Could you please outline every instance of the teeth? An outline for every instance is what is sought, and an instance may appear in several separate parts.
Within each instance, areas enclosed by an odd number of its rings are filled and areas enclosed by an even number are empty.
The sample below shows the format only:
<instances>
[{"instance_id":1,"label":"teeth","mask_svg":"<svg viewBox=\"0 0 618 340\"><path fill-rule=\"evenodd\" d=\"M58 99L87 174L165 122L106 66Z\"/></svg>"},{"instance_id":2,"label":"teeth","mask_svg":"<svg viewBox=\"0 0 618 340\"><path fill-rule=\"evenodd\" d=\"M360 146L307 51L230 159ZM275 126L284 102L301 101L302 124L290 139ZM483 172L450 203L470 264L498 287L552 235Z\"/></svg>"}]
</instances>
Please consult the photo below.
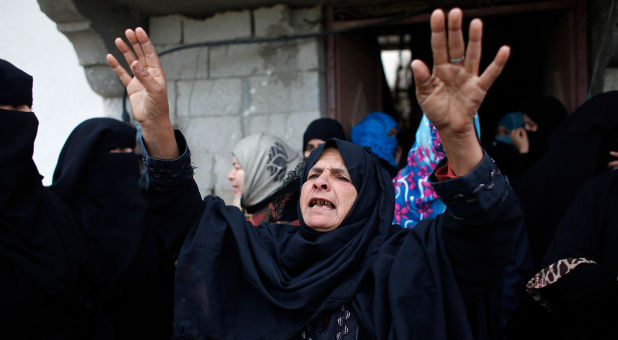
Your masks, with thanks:
<instances>
[{"instance_id":1,"label":"teeth","mask_svg":"<svg viewBox=\"0 0 618 340\"><path fill-rule=\"evenodd\" d=\"M314 207L326 209L331 209L335 207L329 202L324 200L313 200L311 203L311 207Z\"/></svg>"}]
</instances>

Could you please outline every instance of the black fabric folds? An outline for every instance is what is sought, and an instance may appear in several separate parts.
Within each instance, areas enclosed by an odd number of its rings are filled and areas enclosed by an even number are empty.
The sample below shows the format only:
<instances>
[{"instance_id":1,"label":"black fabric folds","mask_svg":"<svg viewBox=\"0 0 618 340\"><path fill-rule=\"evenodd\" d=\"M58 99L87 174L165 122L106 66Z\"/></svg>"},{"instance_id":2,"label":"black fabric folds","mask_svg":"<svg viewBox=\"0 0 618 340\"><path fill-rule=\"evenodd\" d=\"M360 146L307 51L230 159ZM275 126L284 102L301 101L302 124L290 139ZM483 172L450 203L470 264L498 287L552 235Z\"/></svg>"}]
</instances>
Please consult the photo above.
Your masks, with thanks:
<instances>
[{"instance_id":1,"label":"black fabric folds","mask_svg":"<svg viewBox=\"0 0 618 340\"><path fill-rule=\"evenodd\" d=\"M53 178L51 189L61 197L71 209L74 218L87 239L91 257L90 269L97 291L96 309L97 314L93 337L100 339L132 339L136 338L165 339L171 335L171 324L173 268L162 243L148 221L146 214L146 202L139 189L138 182L140 174L134 149L136 142L136 129L123 122L107 118L93 118L85 121L76 127L67 140L60 154ZM121 151L129 147L132 152L109 152L113 150Z\"/></svg>"},{"instance_id":2,"label":"black fabric folds","mask_svg":"<svg viewBox=\"0 0 618 340\"><path fill-rule=\"evenodd\" d=\"M85 259L84 241L76 224L72 222L69 211L56 196L42 185L40 176L32 159L33 148L38 122L33 113L16 111L0 110L0 116L3 122L0 128L0 195L0 302L0 333L3 338L11 339L18 338L83 339L88 328L90 308L89 296L90 288L82 271Z\"/></svg>"},{"instance_id":3,"label":"black fabric folds","mask_svg":"<svg viewBox=\"0 0 618 340\"><path fill-rule=\"evenodd\" d=\"M335 138L345 140L345 134L341 125L339 122L331 118L320 118L312 121L306 129L303 136L303 152L306 147L308 142L312 139L320 139L326 141Z\"/></svg>"},{"instance_id":4,"label":"black fabric folds","mask_svg":"<svg viewBox=\"0 0 618 340\"><path fill-rule=\"evenodd\" d=\"M594 261L594 264L581 264L564 276L541 290L541 296L551 305L559 323L553 330L559 329L561 333L554 333L561 339L615 339L618 335L618 325L615 321L618 316L618 255L618 214L615 209L618 205L618 171L614 170L594 178L586 183L565 215L557 230L556 235L544 257L543 268L565 258L583 258Z\"/></svg>"},{"instance_id":5,"label":"black fabric folds","mask_svg":"<svg viewBox=\"0 0 618 340\"><path fill-rule=\"evenodd\" d=\"M32 107L32 93L33 77L16 67L12 64L4 59L0 59L0 104L5 105L27 105L28 107Z\"/></svg>"},{"instance_id":6,"label":"black fabric folds","mask_svg":"<svg viewBox=\"0 0 618 340\"><path fill-rule=\"evenodd\" d=\"M221 199L210 196L205 199L201 221L188 235L179 256L175 288L175 335L181 338L288 338L295 335L315 317L334 310L345 303L349 303L363 325L374 338L472 339L462 297L450 267L441 235L443 226L439 220L421 223L413 231L391 224L394 204L394 188L387 172L381 168L377 158L358 145L336 139L325 143L337 148L341 154L358 192L357 199L348 215L336 230L321 234L306 226L301 217L301 226L275 225L251 226L238 209L227 207ZM324 150L324 143L309 156L303 178Z\"/></svg>"},{"instance_id":7,"label":"black fabric folds","mask_svg":"<svg viewBox=\"0 0 618 340\"><path fill-rule=\"evenodd\" d=\"M556 128L549 140L549 150L520 177L519 184L515 189L520 196L525 218L536 268L540 265L541 260L554 235L555 229L569 206L585 182L597 175L607 171L607 164L610 159L609 150L618 150L618 91L612 91L595 96L586 102Z\"/></svg>"}]
</instances>

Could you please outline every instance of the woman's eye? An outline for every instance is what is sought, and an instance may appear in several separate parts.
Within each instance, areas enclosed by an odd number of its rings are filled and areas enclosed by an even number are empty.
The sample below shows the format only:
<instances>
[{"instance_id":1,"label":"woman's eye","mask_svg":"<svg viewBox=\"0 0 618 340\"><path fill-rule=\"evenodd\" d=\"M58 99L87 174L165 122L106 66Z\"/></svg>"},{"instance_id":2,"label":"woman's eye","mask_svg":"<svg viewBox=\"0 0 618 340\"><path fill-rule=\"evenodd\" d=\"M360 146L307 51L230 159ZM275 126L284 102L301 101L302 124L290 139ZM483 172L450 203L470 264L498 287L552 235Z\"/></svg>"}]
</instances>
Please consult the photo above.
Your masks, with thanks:
<instances>
[{"instance_id":1,"label":"woman's eye","mask_svg":"<svg viewBox=\"0 0 618 340\"><path fill-rule=\"evenodd\" d=\"M319 177L318 174L311 174L307 177L310 179L311 179Z\"/></svg>"},{"instance_id":2,"label":"woman's eye","mask_svg":"<svg viewBox=\"0 0 618 340\"><path fill-rule=\"evenodd\" d=\"M350 182L350 180L346 177L340 176L339 179L346 182Z\"/></svg>"}]
</instances>

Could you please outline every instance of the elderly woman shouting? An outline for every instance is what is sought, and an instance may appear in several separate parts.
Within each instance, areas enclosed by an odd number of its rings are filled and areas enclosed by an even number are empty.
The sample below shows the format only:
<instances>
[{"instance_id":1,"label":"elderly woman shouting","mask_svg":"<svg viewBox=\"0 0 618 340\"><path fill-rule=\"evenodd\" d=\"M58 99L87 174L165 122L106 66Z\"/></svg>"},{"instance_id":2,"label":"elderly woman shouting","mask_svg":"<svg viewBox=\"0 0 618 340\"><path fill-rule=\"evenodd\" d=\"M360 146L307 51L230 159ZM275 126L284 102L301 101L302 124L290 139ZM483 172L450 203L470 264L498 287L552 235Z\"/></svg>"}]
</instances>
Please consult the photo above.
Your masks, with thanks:
<instances>
[{"instance_id":1,"label":"elderly woman shouting","mask_svg":"<svg viewBox=\"0 0 618 340\"><path fill-rule=\"evenodd\" d=\"M270 225L251 227L237 208L227 206L217 197L201 198L193 180L188 148L182 134L172 129L166 95L166 81L157 55L145 31L141 28L125 31L133 50L120 38L115 40L136 77L131 77L110 54L106 58L128 90L135 117L142 124L147 170L145 177L151 210L169 247L179 252L175 277L174 333L177 338L297 338L326 339L359 338L470 339L484 332L475 321L483 317L476 307L479 297L494 281L511 255L513 236L521 216L506 180L478 143L473 123L474 116L489 88L504 67L509 55L509 47L502 47L488 68L479 76L482 24L479 18L471 21L467 51L463 38L461 9L452 9L448 15L448 27L443 10L435 10L431 16L432 44L434 59L432 72L420 59L412 62L419 103L441 137L447 157L432 176L432 184L448 207L446 213L408 230L393 225L394 191L389 175L381 167L376 157L361 147L338 139L328 141L314 150L306 161L298 206L300 226Z\"/></svg>"}]
</instances>

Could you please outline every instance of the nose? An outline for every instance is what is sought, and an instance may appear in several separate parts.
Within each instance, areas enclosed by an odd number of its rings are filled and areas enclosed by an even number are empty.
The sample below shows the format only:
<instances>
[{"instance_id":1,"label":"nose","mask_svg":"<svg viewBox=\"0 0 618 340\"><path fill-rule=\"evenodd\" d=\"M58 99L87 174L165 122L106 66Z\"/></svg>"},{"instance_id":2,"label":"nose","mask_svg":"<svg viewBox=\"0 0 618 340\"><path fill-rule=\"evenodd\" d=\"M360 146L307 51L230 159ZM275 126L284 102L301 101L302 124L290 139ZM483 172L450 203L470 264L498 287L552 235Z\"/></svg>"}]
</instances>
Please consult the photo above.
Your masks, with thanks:
<instances>
[{"instance_id":1,"label":"nose","mask_svg":"<svg viewBox=\"0 0 618 340\"><path fill-rule=\"evenodd\" d=\"M314 188L320 190L329 190L330 187L328 179L327 178L326 179L327 175L323 173L314 181Z\"/></svg>"},{"instance_id":2,"label":"nose","mask_svg":"<svg viewBox=\"0 0 618 340\"><path fill-rule=\"evenodd\" d=\"M227 177L228 181L232 182L234 178L233 172L234 174L234 169L232 168L227 175Z\"/></svg>"}]
</instances>

